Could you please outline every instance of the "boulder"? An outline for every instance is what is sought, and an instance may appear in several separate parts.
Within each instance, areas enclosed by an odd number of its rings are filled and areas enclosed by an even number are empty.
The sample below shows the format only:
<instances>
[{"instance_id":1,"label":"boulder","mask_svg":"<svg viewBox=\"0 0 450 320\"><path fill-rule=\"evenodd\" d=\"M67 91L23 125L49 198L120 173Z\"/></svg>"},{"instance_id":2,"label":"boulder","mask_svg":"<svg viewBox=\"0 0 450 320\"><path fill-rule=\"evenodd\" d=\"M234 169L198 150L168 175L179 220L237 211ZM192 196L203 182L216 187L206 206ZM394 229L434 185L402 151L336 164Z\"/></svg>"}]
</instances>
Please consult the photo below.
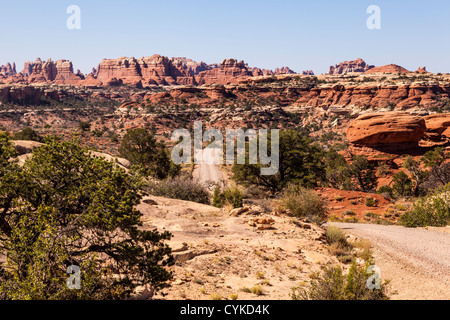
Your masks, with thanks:
<instances>
[{"instance_id":1,"label":"boulder","mask_svg":"<svg viewBox=\"0 0 450 320\"><path fill-rule=\"evenodd\" d=\"M91 154L96 157L104 158L105 160L114 162L121 166L122 167L128 169L131 167L131 162L128 160L123 158L117 157L112 156L108 154L99 152L91 151Z\"/></svg>"},{"instance_id":2,"label":"boulder","mask_svg":"<svg viewBox=\"0 0 450 320\"><path fill-rule=\"evenodd\" d=\"M241 215L241 214L246 212L250 210L250 208L248 207L240 207L242 208L238 208L232 209L229 213L229 215L235 217Z\"/></svg>"},{"instance_id":3,"label":"boulder","mask_svg":"<svg viewBox=\"0 0 450 320\"><path fill-rule=\"evenodd\" d=\"M440 113L442 114L437 114L429 115L424 117L426 128L426 132L433 133L440 135L444 133L450 126L450 113Z\"/></svg>"},{"instance_id":4,"label":"boulder","mask_svg":"<svg viewBox=\"0 0 450 320\"><path fill-rule=\"evenodd\" d=\"M128 299L131 300L151 300L154 294L154 288L150 286L146 285L144 286L137 286L134 291Z\"/></svg>"},{"instance_id":5,"label":"boulder","mask_svg":"<svg viewBox=\"0 0 450 320\"><path fill-rule=\"evenodd\" d=\"M413 144L418 144L426 130L425 120L421 116L416 116L406 112L386 112L382 113L373 113L361 115L352 122L347 129L347 137L350 143L357 145L375 146L379 145L412 143Z\"/></svg>"},{"instance_id":6,"label":"boulder","mask_svg":"<svg viewBox=\"0 0 450 320\"><path fill-rule=\"evenodd\" d=\"M43 145L43 143L38 142L34 141L20 140L13 140L12 143L16 151L19 155L23 155L31 153L34 149L39 147Z\"/></svg>"}]
</instances>

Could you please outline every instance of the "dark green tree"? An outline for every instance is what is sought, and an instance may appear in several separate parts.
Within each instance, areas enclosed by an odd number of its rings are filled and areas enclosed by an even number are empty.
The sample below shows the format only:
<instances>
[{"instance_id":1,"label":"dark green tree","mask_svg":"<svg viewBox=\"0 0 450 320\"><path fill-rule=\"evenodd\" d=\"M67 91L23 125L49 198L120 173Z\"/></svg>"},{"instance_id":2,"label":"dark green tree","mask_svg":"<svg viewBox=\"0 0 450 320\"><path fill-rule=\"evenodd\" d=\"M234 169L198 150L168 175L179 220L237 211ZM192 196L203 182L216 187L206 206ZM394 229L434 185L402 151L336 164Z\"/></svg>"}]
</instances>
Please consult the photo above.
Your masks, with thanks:
<instances>
[{"instance_id":1,"label":"dark green tree","mask_svg":"<svg viewBox=\"0 0 450 320\"><path fill-rule=\"evenodd\" d=\"M375 165L369 162L366 156L357 155L352 158L352 162L350 166L350 171L362 191L367 192L375 190L377 186L377 181Z\"/></svg>"},{"instance_id":2,"label":"dark green tree","mask_svg":"<svg viewBox=\"0 0 450 320\"><path fill-rule=\"evenodd\" d=\"M13 138L15 140L28 140L40 142L42 141L42 138L36 131L29 127L26 127L21 131L14 133Z\"/></svg>"},{"instance_id":3,"label":"dark green tree","mask_svg":"<svg viewBox=\"0 0 450 320\"><path fill-rule=\"evenodd\" d=\"M412 194L413 186L412 180L410 178L404 171L400 171L394 175L392 180L393 184L392 188L395 195L400 196L408 196Z\"/></svg>"},{"instance_id":4,"label":"dark green tree","mask_svg":"<svg viewBox=\"0 0 450 320\"><path fill-rule=\"evenodd\" d=\"M133 164L142 166L147 172L149 174L159 179L163 179L169 176L174 177L180 172L180 166L175 164L171 161L169 152L162 142L157 142L153 135L143 128L137 128L128 131L123 138L119 150L120 156L129 160Z\"/></svg>"},{"instance_id":5,"label":"dark green tree","mask_svg":"<svg viewBox=\"0 0 450 320\"><path fill-rule=\"evenodd\" d=\"M84 121L80 121L79 124L79 129L83 132L90 131L91 129L91 123L89 122Z\"/></svg>"},{"instance_id":6,"label":"dark green tree","mask_svg":"<svg viewBox=\"0 0 450 320\"><path fill-rule=\"evenodd\" d=\"M273 193L280 191L290 182L299 184L305 187L314 187L325 179L325 171L324 154L323 149L304 133L294 130L282 130L279 136L279 171L274 175L261 175L262 164L235 164L232 169L233 173L233 178L238 182L248 185L260 186L268 190ZM268 142L268 148L270 151L270 142ZM246 159L248 163L248 156Z\"/></svg>"},{"instance_id":7,"label":"dark green tree","mask_svg":"<svg viewBox=\"0 0 450 320\"><path fill-rule=\"evenodd\" d=\"M424 192L423 187L423 185L426 181L429 175L429 172L420 168L420 162L415 160L414 160L412 156L408 156L405 161L403 165L404 168L407 169L414 182L413 193L413 195L417 197L422 193Z\"/></svg>"},{"instance_id":8,"label":"dark green tree","mask_svg":"<svg viewBox=\"0 0 450 320\"><path fill-rule=\"evenodd\" d=\"M438 167L448 158L443 148L442 147L438 147L430 151L426 152L422 158L421 161L424 163L425 167L429 167L433 168L434 167Z\"/></svg>"},{"instance_id":9,"label":"dark green tree","mask_svg":"<svg viewBox=\"0 0 450 320\"><path fill-rule=\"evenodd\" d=\"M354 184L352 181L352 171L350 166L345 159L341 154L334 150L330 150L330 151L326 153L325 159L326 167L326 179L329 184L334 188L342 189L346 190L350 190L354 189Z\"/></svg>"},{"instance_id":10,"label":"dark green tree","mask_svg":"<svg viewBox=\"0 0 450 320\"><path fill-rule=\"evenodd\" d=\"M126 298L138 285L151 285L157 290L164 288L173 275L165 268L173 263L172 250L163 242L171 238L171 233L142 230L141 214L136 208L142 197L142 177L133 170L126 172L113 163L91 156L88 151L74 142L50 141L45 145L33 151L33 156L21 167L7 160L15 154L6 135L1 135L0 140L0 225L0 254L6 255L7 261L0 269L0 298L7 299L115 299ZM80 266L81 276L81 287L78 291L67 287L67 268L72 265Z\"/></svg>"}]
</instances>

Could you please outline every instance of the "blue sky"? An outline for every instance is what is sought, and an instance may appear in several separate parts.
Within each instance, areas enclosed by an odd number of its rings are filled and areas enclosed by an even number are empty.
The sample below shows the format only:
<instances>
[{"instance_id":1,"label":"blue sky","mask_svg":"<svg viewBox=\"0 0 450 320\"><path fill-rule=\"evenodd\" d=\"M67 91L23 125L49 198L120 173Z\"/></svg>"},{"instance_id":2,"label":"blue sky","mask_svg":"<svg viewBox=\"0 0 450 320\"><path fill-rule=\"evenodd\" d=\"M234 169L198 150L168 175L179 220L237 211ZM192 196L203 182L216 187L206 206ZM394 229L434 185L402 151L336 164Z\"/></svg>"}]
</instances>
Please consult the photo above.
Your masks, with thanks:
<instances>
[{"instance_id":1,"label":"blue sky","mask_svg":"<svg viewBox=\"0 0 450 320\"><path fill-rule=\"evenodd\" d=\"M157 53L171 57L185 57L209 63L221 62L224 58L234 58L245 61L251 66L273 69L277 67L288 66L298 72L311 69L317 74L327 72L329 66L341 61L362 58L369 64L380 65L395 63L413 71L424 64L431 72L450 72L450 43L449 39L450 23L450 0L415 1L397 0L344 0L340 1L310 0L257 0L223 1L207 0L152 1L136 0L121 1L115 0L51 0L32 1L18 0L12 1L0 0L0 65L9 62L16 62L18 71L22 70L24 61L37 58L68 59L72 61L75 68L87 73L104 58L115 58L123 56L143 57ZM66 28L67 7L73 4L81 7L81 30L70 30ZM366 26L366 21L370 15L365 12L369 5L378 5L381 9L381 30L369 30Z\"/></svg>"}]
</instances>

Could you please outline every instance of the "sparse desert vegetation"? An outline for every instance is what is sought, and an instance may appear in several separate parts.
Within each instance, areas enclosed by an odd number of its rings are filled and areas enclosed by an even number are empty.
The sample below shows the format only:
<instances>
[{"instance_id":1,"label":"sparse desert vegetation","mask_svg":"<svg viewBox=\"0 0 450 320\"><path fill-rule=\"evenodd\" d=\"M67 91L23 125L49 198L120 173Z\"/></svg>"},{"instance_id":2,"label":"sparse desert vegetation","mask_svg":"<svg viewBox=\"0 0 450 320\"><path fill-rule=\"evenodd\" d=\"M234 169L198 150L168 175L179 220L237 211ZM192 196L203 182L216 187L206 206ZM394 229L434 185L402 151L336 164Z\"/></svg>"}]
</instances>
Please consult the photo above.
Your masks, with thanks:
<instances>
[{"instance_id":1,"label":"sparse desert vegetation","mask_svg":"<svg viewBox=\"0 0 450 320\"><path fill-rule=\"evenodd\" d=\"M317 76L286 74L267 77L244 77L234 84L138 87L120 80L113 86L66 87L48 83L38 88L33 84L0 85L0 90L8 90L8 96L3 95L0 116L2 152L0 193L5 222L18 228L8 237L3 229L1 240L5 248L0 255L3 298L132 298L232 300L241 299L384 299L396 297L389 294L386 283L379 291L371 291L362 285L368 278L366 263L376 263L376 243L329 224L338 223L444 229L450 222L446 195L450 180L446 130L449 103L442 91L435 91L436 84L450 84L449 76L406 74ZM280 129L280 160L277 174L266 176L261 174L262 162L214 166L222 178L207 184L192 177L199 164L174 165L169 159L175 142L170 139L174 129L185 129L193 138L194 122L202 120L205 129ZM84 230L96 230L102 238L120 229L125 242L114 243L114 251L101 243L81 243L84 235L67 233L67 241L78 250L93 250L70 262L87 268L86 290L77 295L62 289L66 260L58 268L53 264L40 264L38 270L49 270L56 280L44 279L48 287L31 292L32 284L40 274L27 274L11 261L33 266L34 255L43 256L69 255L75 249L63 242L53 250L45 250L52 235L71 225L72 214L79 214ZM380 88L419 81L425 82L434 98L411 104L409 99L376 98ZM132 253L128 265L118 267L92 256L95 248L112 255ZM343 94L355 97L350 88L369 85L374 95L351 100L354 105L335 106ZM20 191L12 172L20 172L21 179L36 177L54 184L39 186L37 182ZM83 155L88 149L108 156L115 161L106 164ZM414 141L401 141L411 136L405 129L416 128ZM28 252L32 260L19 260L20 252ZM149 255L145 261L135 259L139 251ZM114 292L96 289L107 284L115 288ZM22 242L32 233L38 240ZM396 135L378 123L387 123ZM78 189L72 190L68 185L72 180ZM228 61L236 68L241 68L236 61ZM71 175L76 171L81 184ZM382 119L373 126L370 119ZM138 276L148 276L145 280L134 280ZM405 147L402 151L395 149L396 144ZM161 260L166 261L159 267L152 269ZM95 169L81 165L83 160ZM331 99L321 98L326 91ZM52 151L48 156L38 150ZM54 170L65 163L66 169ZM370 135L360 128L370 128ZM21 97L9 93L21 92Z\"/></svg>"}]
</instances>

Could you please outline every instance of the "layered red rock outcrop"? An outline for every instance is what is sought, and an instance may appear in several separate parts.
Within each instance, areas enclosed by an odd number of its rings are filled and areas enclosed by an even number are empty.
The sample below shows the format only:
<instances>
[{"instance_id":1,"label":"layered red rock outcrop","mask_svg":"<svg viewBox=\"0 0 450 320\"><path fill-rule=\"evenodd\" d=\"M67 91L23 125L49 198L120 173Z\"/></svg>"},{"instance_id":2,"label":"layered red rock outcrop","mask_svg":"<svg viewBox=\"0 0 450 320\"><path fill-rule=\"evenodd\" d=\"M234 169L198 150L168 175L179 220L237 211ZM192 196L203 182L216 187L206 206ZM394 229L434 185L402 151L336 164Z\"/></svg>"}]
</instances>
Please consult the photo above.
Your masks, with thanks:
<instances>
[{"instance_id":1,"label":"layered red rock outcrop","mask_svg":"<svg viewBox=\"0 0 450 320\"><path fill-rule=\"evenodd\" d=\"M345 61L335 65L336 66L330 66L328 74L331 75L339 75L349 73L363 73L375 67L371 65L367 65L365 61L363 59L359 58L358 59L350 61Z\"/></svg>"},{"instance_id":2,"label":"layered red rock outcrop","mask_svg":"<svg viewBox=\"0 0 450 320\"><path fill-rule=\"evenodd\" d=\"M226 59L220 64L220 68L215 68L211 70L201 72L195 77L196 81L199 85L210 84L221 84L236 83L240 79L248 77L253 76L253 75L248 69L247 65L242 61L238 61L235 59Z\"/></svg>"},{"instance_id":3,"label":"layered red rock outcrop","mask_svg":"<svg viewBox=\"0 0 450 320\"><path fill-rule=\"evenodd\" d=\"M54 100L59 100L59 94L58 90L54 90L41 87L37 87L30 85L18 85L16 84L12 85L0 85L0 102L17 103L22 103L24 102L32 104L40 104L42 97L46 97L50 98Z\"/></svg>"},{"instance_id":4,"label":"layered red rock outcrop","mask_svg":"<svg viewBox=\"0 0 450 320\"><path fill-rule=\"evenodd\" d=\"M401 146L401 144L418 144L426 130L426 126L425 121L422 117L413 115L405 112L386 112L382 113L373 113L360 116L351 123L347 130L347 137L350 143L357 145L372 146L376 146L394 144Z\"/></svg>"},{"instance_id":5,"label":"layered red rock outcrop","mask_svg":"<svg viewBox=\"0 0 450 320\"><path fill-rule=\"evenodd\" d=\"M203 62L197 62L183 57L179 58L169 58L159 55L155 55L138 59L125 57L114 59L103 59L97 68L93 68L91 73L85 77L81 72L74 73L72 63L67 60L59 60L54 62L50 59L44 62L39 58L32 62L25 62L23 72L15 74L15 68L8 64L0 68L0 79L7 83L42 83L51 82L59 84L98 86L111 86L124 84L139 87L153 85L187 85L236 83L241 79L253 76L265 75L294 74L288 67L278 68L273 71L256 68L249 68L244 62L233 59L226 59L220 64L207 64Z\"/></svg>"},{"instance_id":6,"label":"layered red rock outcrop","mask_svg":"<svg viewBox=\"0 0 450 320\"><path fill-rule=\"evenodd\" d=\"M450 113L428 115L423 117L403 112L387 112L383 113L372 113L361 116L354 120L347 129L347 137L350 143L348 150L349 154L361 154L367 156L372 161L389 160L388 154L412 154L419 155L424 153L425 148L445 145L450 142Z\"/></svg>"},{"instance_id":7,"label":"layered red rock outcrop","mask_svg":"<svg viewBox=\"0 0 450 320\"><path fill-rule=\"evenodd\" d=\"M23 71L19 74L18 79L30 83L53 82L57 84L63 84L76 85L85 78L79 71L76 75L73 71L73 66L71 61L67 60L58 60L54 62L50 58L44 63L39 57L33 62L25 61ZM10 83L20 82L12 78Z\"/></svg>"},{"instance_id":8,"label":"layered red rock outcrop","mask_svg":"<svg viewBox=\"0 0 450 320\"><path fill-rule=\"evenodd\" d=\"M210 70L214 68L218 68L220 64L207 64L203 62L197 62L190 59L188 59L184 57L172 57L174 58L170 58L170 60L173 64L173 65L179 69L186 69L190 74L195 75L201 73L199 72Z\"/></svg>"},{"instance_id":9,"label":"layered red rock outcrop","mask_svg":"<svg viewBox=\"0 0 450 320\"><path fill-rule=\"evenodd\" d=\"M314 75L314 74L313 70L304 70L306 71L302 71L302 75Z\"/></svg>"},{"instance_id":10,"label":"layered red rock outcrop","mask_svg":"<svg viewBox=\"0 0 450 320\"><path fill-rule=\"evenodd\" d=\"M264 76L282 75L287 74L296 74L295 71L294 71L287 67L277 68L274 70L265 69L261 69L256 67L250 68L246 65L248 70L253 77Z\"/></svg>"},{"instance_id":11,"label":"layered red rock outcrop","mask_svg":"<svg viewBox=\"0 0 450 320\"><path fill-rule=\"evenodd\" d=\"M16 70L16 66L14 62L12 65L9 63L8 63L5 65L0 66L0 75L2 75L6 77L15 75L17 73Z\"/></svg>"},{"instance_id":12,"label":"layered red rock outcrop","mask_svg":"<svg viewBox=\"0 0 450 320\"><path fill-rule=\"evenodd\" d=\"M426 138L432 141L436 142L445 141L450 139L450 113L439 113L437 114L429 115L424 117L425 122L426 126Z\"/></svg>"},{"instance_id":13,"label":"layered red rock outcrop","mask_svg":"<svg viewBox=\"0 0 450 320\"><path fill-rule=\"evenodd\" d=\"M301 95L296 102L297 105L302 105L316 107L322 107L326 109L332 106L344 107L348 106L352 107L380 109L391 105L401 110L405 110L419 106L427 108L434 107L443 107L442 101L450 97L450 85L442 83L438 85L413 84L409 85L404 84L394 85L381 85L359 84L349 85L337 84L333 86L315 87L303 91Z\"/></svg>"}]
</instances>

